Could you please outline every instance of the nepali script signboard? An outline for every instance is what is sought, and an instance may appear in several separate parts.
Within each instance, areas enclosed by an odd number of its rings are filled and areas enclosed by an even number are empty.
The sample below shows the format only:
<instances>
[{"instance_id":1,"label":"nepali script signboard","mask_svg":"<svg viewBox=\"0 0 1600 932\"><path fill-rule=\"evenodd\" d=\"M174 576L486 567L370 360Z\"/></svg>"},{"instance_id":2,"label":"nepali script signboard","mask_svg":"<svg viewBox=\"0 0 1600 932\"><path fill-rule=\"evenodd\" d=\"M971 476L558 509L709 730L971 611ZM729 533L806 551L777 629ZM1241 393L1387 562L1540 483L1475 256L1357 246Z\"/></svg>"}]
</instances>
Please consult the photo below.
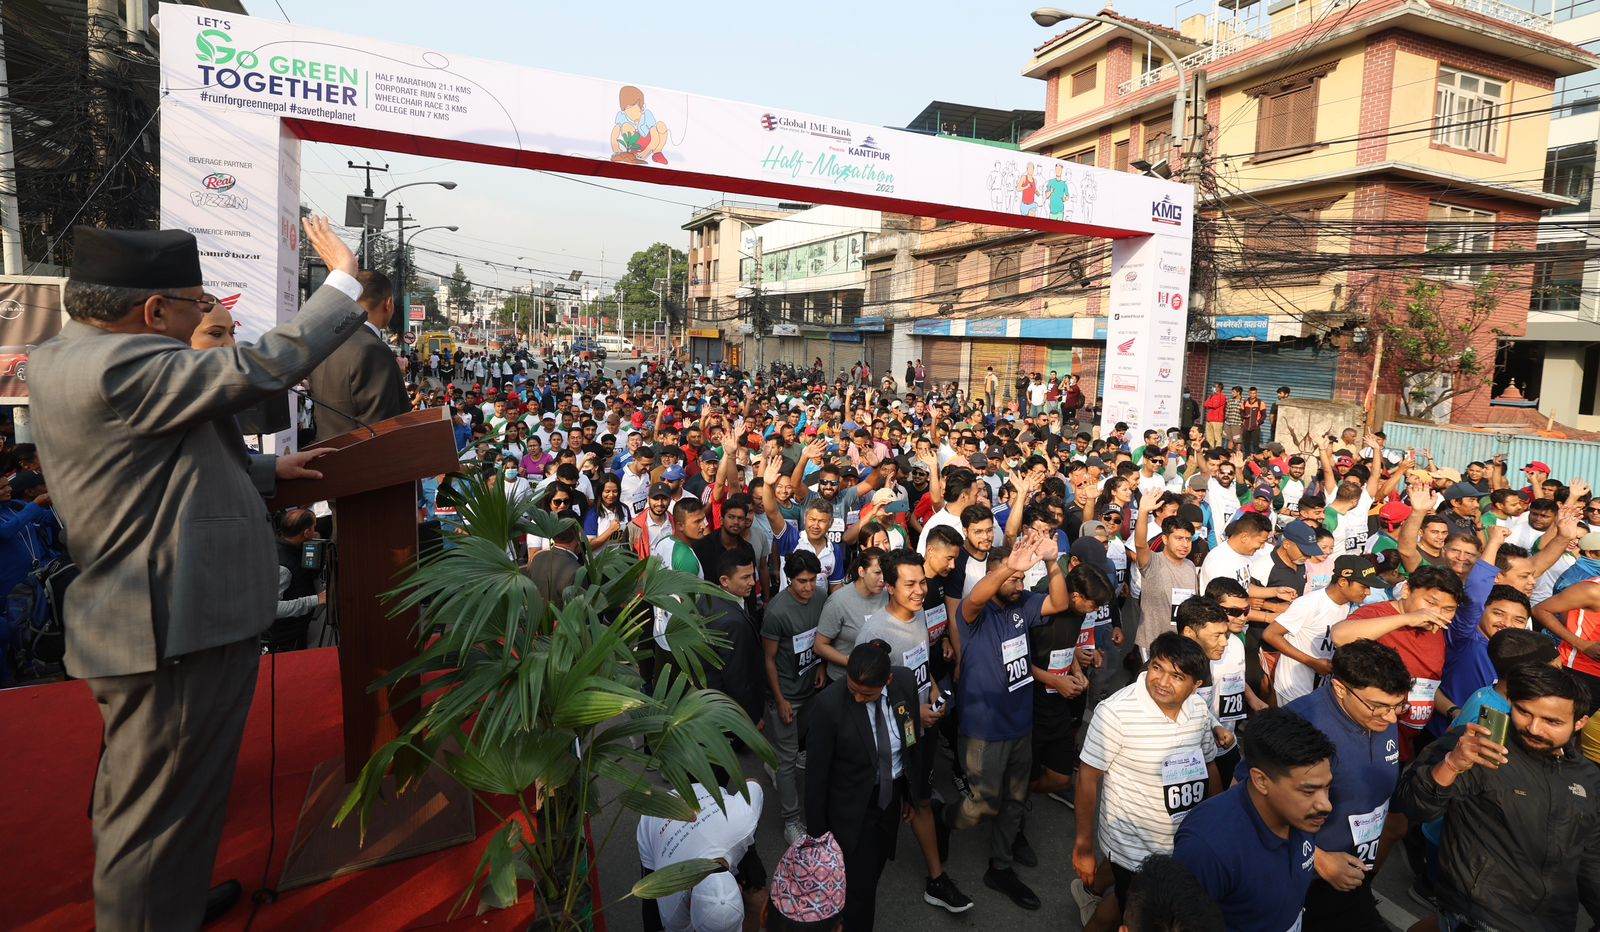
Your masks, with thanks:
<instances>
[{"instance_id":1,"label":"nepali script signboard","mask_svg":"<svg viewBox=\"0 0 1600 932\"><path fill-rule=\"evenodd\" d=\"M1193 188L1170 181L806 113L791 108L693 95L636 80L589 78L350 36L299 25L164 3L159 14L163 92L161 118L162 226L190 229L199 239L208 288L231 302L244 339L252 339L298 310L300 142L310 140L460 160L617 178L1114 239L1103 419L1154 428L1176 425L1180 398L1193 216ZM991 182L1008 175L1031 183L1035 196L1025 204Z\"/></svg>"}]
</instances>

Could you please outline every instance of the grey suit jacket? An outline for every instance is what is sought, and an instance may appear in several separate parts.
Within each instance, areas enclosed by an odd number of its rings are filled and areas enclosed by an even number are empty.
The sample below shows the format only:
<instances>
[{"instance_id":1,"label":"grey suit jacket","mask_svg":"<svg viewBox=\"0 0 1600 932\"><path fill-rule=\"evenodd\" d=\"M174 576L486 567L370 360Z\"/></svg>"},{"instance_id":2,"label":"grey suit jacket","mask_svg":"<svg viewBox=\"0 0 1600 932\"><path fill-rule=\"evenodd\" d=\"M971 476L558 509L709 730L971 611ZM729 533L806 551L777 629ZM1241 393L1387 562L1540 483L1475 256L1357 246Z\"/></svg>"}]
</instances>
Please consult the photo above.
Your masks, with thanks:
<instances>
[{"instance_id":1,"label":"grey suit jacket","mask_svg":"<svg viewBox=\"0 0 1600 932\"><path fill-rule=\"evenodd\" d=\"M406 413L412 408L399 367L394 355L369 326L357 327L357 332L311 372L308 381L309 394L324 406L313 406L316 429L315 440L319 442L358 428L358 424L332 410L336 409L370 424Z\"/></svg>"},{"instance_id":2,"label":"grey suit jacket","mask_svg":"<svg viewBox=\"0 0 1600 932\"><path fill-rule=\"evenodd\" d=\"M199 351L165 336L115 334L72 320L31 354L30 381L32 424L46 479L69 538L69 552L82 571L66 595L66 669L83 678L150 672L167 659L253 637L271 624L276 601L277 563L263 499L273 488L274 457L250 457L232 414L298 382L362 324L360 306L330 285L314 293L293 320L264 334L257 344Z\"/></svg>"}]
</instances>

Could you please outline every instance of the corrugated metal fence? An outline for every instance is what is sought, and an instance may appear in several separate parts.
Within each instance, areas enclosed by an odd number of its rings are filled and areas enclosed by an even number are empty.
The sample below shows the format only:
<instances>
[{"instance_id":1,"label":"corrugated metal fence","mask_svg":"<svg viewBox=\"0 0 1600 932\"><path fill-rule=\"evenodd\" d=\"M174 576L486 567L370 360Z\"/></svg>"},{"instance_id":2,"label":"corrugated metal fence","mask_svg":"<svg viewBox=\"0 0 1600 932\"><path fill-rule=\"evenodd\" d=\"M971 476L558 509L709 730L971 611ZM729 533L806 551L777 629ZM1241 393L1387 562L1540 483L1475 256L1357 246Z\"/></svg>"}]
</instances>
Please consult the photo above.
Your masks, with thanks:
<instances>
[{"instance_id":1,"label":"corrugated metal fence","mask_svg":"<svg viewBox=\"0 0 1600 932\"><path fill-rule=\"evenodd\" d=\"M1532 461L1542 461L1551 467L1553 477L1563 482L1581 477L1592 485L1600 485L1600 442L1535 438L1517 434L1455 429L1446 427L1395 422L1391 421L1383 427L1389 447L1401 449L1430 450L1434 463L1460 469L1472 461L1487 461L1500 454L1505 454L1514 486L1523 466Z\"/></svg>"}]
</instances>

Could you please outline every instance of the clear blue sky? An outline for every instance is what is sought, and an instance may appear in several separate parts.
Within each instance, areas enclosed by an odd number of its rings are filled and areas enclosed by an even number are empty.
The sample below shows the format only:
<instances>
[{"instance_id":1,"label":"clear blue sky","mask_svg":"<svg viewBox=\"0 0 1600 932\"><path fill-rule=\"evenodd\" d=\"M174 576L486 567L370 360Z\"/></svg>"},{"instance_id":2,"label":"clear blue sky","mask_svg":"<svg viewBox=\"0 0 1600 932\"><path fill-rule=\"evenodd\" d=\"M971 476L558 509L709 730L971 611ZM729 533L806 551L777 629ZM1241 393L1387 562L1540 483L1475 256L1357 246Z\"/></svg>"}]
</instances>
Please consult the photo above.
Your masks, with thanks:
<instances>
[{"instance_id":1,"label":"clear blue sky","mask_svg":"<svg viewBox=\"0 0 1600 932\"><path fill-rule=\"evenodd\" d=\"M902 126L934 99L1006 108L1043 108L1044 84L1019 74L1033 47L1059 30L1038 28L1027 16L1033 5L1004 0L838 3L760 3L713 0L685 3L465 0L444 4L409 0L369 3L280 0L289 18L299 23L485 58L605 78L622 79L883 125ZM682 249L689 207L599 189L541 173L307 144L302 197L340 219L344 194L359 193L360 175L343 167L348 159L388 162L394 171L388 186L425 179L456 180L458 189L416 188L396 195L423 224L457 224L461 233L430 232L417 245L514 264L597 272L618 275L632 251L663 239ZM704 204L719 197L713 192L597 179L606 185L686 204ZM1151 0L1119 3L1119 11L1168 24L1173 12ZM419 252L418 266L447 273L455 260ZM274 0L248 0L247 9L255 16L279 18ZM496 285L494 272L465 262L474 280ZM497 283L508 286L528 277L501 270Z\"/></svg>"}]
</instances>

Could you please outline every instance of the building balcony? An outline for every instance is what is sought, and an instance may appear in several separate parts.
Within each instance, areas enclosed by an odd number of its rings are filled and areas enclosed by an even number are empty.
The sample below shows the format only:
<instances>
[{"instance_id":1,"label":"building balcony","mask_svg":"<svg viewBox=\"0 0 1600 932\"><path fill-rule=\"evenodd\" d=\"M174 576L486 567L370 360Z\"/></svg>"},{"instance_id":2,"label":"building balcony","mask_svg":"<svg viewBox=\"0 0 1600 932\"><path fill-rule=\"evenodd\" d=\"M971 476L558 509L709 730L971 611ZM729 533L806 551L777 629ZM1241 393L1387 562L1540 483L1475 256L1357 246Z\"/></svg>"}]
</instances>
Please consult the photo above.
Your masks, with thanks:
<instances>
[{"instance_id":1,"label":"building balcony","mask_svg":"<svg viewBox=\"0 0 1600 932\"><path fill-rule=\"evenodd\" d=\"M1212 38L1200 49L1178 60L1189 73L1256 45L1314 24L1329 24L1346 15L1343 11L1374 0L1313 0L1307 4L1287 0L1277 4L1263 22L1247 23L1234 18L1207 17L1200 29ZM1442 4L1497 21L1503 24L1553 37L1554 17L1547 13L1539 13L1499 0L1437 0ZM1126 96L1176 78L1179 70L1169 62L1117 85L1118 95Z\"/></svg>"}]
</instances>

